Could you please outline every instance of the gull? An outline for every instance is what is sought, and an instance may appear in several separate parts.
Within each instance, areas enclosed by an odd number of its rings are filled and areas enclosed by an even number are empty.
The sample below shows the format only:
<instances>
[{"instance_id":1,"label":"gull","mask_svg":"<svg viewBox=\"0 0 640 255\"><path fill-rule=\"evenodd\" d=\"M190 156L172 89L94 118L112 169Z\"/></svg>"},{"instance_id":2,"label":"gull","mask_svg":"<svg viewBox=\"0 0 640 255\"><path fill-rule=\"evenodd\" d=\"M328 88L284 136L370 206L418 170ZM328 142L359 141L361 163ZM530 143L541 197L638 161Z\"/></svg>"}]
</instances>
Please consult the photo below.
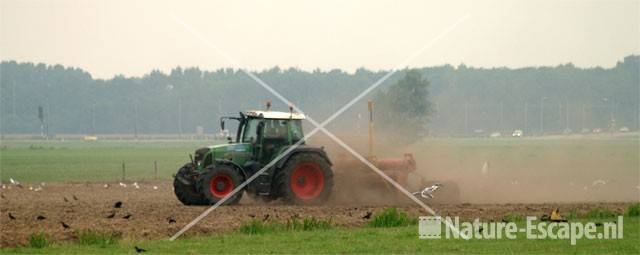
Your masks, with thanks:
<instances>
[{"instance_id":1,"label":"gull","mask_svg":"<svg viewBox=\"0 0 640 255\"><path fill-rule=\"evenodd\" d=\"M121 182L120 181L119 185L124 188L128 187L127 186L127 185Z\"/></svg>"},{"instance_id":2,"label":"gull","mask_svg":"<svg viewBox=\"0 0 640 255\"><path fill-rule=\"evenodd\" d=\"M136 183L138 182L134 182L133 185L136 189L139 189L141 187Z\"/></svg>"},{"instance_id":3,"label":"gull","mask_svg":"<svg viewBox=\"0 0 640 255\"><path fill-rule=\"evenodd\" d=\"M417 195L419 194L424 198L434 198L433 193L439 189L439 188L444 185L437 183L434 184L434 185L427 187L426 187L421 191L412 193L413 195Z\"/></svg>"},{"instance_id":4,"label":"gull","mask_svg":"<svg viewBox=\"0 0 640 255\"><path fill-rule=\"evenodd\" d=\"M15 185L19 185L20 183L19 182L14 180L14 179L11 178L9 179L11 184Z\"/></svg>"},{"instance_id":5,"label":"gull","mask_svg":"<svg viewBox=\"0 0 640 255\"><path fill-rule=\"evenodd\" d=\"M153 188L155 190L159 189L158 188L158 187L154 185Z\"/></svg>"}]
</instances>

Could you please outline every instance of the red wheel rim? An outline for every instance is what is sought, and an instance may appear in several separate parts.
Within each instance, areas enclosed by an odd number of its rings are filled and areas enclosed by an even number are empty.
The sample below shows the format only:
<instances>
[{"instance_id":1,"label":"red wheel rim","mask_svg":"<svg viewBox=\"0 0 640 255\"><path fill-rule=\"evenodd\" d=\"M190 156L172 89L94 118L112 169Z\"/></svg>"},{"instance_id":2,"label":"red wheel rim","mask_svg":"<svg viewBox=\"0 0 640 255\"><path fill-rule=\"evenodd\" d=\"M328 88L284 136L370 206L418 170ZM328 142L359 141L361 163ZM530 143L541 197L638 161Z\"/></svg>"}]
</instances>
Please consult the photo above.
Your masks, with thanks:
<instances>
[{"instance_id":1,"label":"red wheel rim","mask_svg":"<svg viewBox=\"0 0 640 255\"><path fill-rule=\"evenodd\" d=\"M213 196L218 198L222 198L228 194L232 191L234 187L234 183L232 179L229 175L224 174L220 174L211 178L209 187L210 191Z\"/></svg>"},{"instance_id":2,"label":"red wheel rim","mask_svg":"<svg viewBox=\"0 0 640 255\"><path fill-rule=\"evenodd\" d=\"M291 188L294 194L299 198L305 200L309 200L318 197L321 193L324 187L324 175L319 165L312 163L304 163L295 167L291 175Z\"/></svg>"}]
</instances>

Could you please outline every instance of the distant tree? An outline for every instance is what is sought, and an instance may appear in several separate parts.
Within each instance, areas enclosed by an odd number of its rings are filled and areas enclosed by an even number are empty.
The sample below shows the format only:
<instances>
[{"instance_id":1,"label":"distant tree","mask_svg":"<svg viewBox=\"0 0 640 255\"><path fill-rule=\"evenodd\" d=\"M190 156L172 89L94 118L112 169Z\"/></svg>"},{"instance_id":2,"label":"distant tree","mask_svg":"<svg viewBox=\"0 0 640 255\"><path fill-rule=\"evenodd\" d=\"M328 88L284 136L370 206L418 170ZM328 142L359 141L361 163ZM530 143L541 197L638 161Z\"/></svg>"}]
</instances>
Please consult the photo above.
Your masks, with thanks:
<instances>
[{"instance_id":1,"label":"distant tree","mask_svg":"<svg viewBox=\"0 0 640 255\"><path fill-rule=\"evenodd\" d=\"M431 105L428 99L429 94L428 89L430 84L428 80L424 78L420 72L416 70L411 70L406 72L404 77L389 87L386 92L379 92L376 96L374 101L375 107L375 123L379 130L384 132L392 137L392 138L402 142L408 142L413 141L428 134L427 125L431 111Z\"/></svg>"}]
</instances>

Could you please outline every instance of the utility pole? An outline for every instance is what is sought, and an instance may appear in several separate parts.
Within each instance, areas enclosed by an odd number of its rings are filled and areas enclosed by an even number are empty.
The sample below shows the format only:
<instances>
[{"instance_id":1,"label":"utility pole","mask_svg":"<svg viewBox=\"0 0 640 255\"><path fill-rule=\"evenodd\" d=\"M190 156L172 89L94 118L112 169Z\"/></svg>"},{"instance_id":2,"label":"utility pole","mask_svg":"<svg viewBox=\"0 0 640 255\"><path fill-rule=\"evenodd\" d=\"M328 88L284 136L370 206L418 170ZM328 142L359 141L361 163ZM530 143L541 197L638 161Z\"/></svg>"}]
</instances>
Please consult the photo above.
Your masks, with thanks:
<instances>
[{"instance_id":1,"label":"utility pole","mask_svg":"<svg viewBox=\"0 0 640 255\"><path fill-rule=\"evenodd\" d=\"M548 97L542 97L540 103L540 125L541 135L544 135L544 100L548 99L546 98Z\"/></svg>"},{"instance_id":2,"label":"utility pole","mask_svg":"<svg viewBox=\"0 0 640 255\"><path fill-rule=\"evenodd\" d=\"M136 102L134 98L134 112L135 116L134 123L134 137L137 141L138 137L138 109L137 100Z\"/></svg>"},{"instance_id":3,"label":"utility pole","mask_svg":"<svg viewBox=\"0 0 640 255\"><path fill-rule=\"evenodd\" d=\"M568 100L565 100L565 130L569 131L569 107Z\"/></svg>"},{"instance_id":4,"label":"utility pole","mask_svg":"<svg viewBox=\"0 0 640 255\"><path fill-rule=\"evenodd\" d=\"M581 132L586 129L586 104L583 103L582 108L581 124L582 126Z\"/></svg>"},{"instance_id":5,"label":"utility pole","mask_svg":"<svg viewBox=\"0 0 640 255\"><path fill-rule=\"evenodd\" d=\"M464 110L465 114L465 118L464 122L465 128L465 136L468 136L468 103L466 100L465 102Z\"/></svg>"},{"instance_id":6,"label":"utility pole","mask_svg":"<svg viewBox=\"0 0 640 255\"><path fill-rule=\"evenodd\" d=\"M95 137L96 132L95 117L96 103L94 100L92 107L92 135L94 135Z\"/></svg>"},{"instance_id":7,"label":"utility pole","mask_svg":"<svg viewBox=\"0 0 640 255\"><path fill-rule=\"evenodd\" d=\"M500 103L500 124L499 131L502 132L504 131L504 105L502 101Z\"/></svg>"},{"instance_id":8,"label":"utility pole","mask_svg":"<svg viewBox=\"0 0 640 255\"><path fill-rule=\"evenodd\" d=\"M178 116L179 134L180 138L181 138L183 134L182 117L182 102L181 97L178 97Z\"/></svg>"},{"instance_id":9,"label":"utility pole","mask_svg":"<svg viewBox=\"0 0 640 255\"><path fill-rule=\"evenodd\" d=\"M524 107L524 122L523 133L525 133L525 135L527 131L528 119L528 104L525 100Z\"/></svg>"}]
</instances>

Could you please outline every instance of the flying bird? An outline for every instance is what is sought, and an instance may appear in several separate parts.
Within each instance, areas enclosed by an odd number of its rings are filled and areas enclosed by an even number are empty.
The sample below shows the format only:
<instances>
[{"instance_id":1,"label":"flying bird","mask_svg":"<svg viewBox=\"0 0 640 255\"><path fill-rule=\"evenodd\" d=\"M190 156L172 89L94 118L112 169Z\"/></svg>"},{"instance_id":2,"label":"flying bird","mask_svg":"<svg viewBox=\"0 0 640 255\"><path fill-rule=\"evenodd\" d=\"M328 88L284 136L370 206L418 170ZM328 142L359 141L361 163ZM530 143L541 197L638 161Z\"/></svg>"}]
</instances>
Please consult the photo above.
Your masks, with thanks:
<instances>
[{"instance_id":1,"label":"flying bird","mask_svg":"<svg viewBox=\"0 0 640 255\"><path fill-rule=\"evenodd\" d=\"M361 217L364 219L370 219L373 213L371 211L367 211L365 216Z\"/></svg>"},{"instance_id":2,"label":"flying bird","mask_svg":"<svg viewBox=\"0 0 640 255\"><path fill-rule=\"evenodd\" d=\"M139 247L137 246L134 247L136 252L139 253L145 252L148 250Z\"/></svg>"},{"instance_id":3,"label":"flying bird","mask_svg":"<svg viewBox=\"0 0 640 255\"><path fill-rule=\"evenodd\" d=\"M68 229L71 227L69 225L61 221L60 222L61 224L64 229Z\"/></svg>"},{"instance_id":4,"label":"flying bird","mask_svg":"<svg viewBox=\"0 0 640 255\"><path fill-rule=\"evenodd\" d=\"M114 208L122 208L123 203L121 201L117 201L114 205Z\"/></svg>"},{"instance_id":5,"label":"flying bird","mask_svg":"<svg viewBox=\"0 0 640 255\"><path fill-rule=\"evenodd\" d=\"M433 193L437 191L443 185L438 183L436 183L433 185L425 188L421 191L412 193L414 195L420 195L424 198L428 199L430 198L434 198Z\"/></svg>"}]
</instances>

